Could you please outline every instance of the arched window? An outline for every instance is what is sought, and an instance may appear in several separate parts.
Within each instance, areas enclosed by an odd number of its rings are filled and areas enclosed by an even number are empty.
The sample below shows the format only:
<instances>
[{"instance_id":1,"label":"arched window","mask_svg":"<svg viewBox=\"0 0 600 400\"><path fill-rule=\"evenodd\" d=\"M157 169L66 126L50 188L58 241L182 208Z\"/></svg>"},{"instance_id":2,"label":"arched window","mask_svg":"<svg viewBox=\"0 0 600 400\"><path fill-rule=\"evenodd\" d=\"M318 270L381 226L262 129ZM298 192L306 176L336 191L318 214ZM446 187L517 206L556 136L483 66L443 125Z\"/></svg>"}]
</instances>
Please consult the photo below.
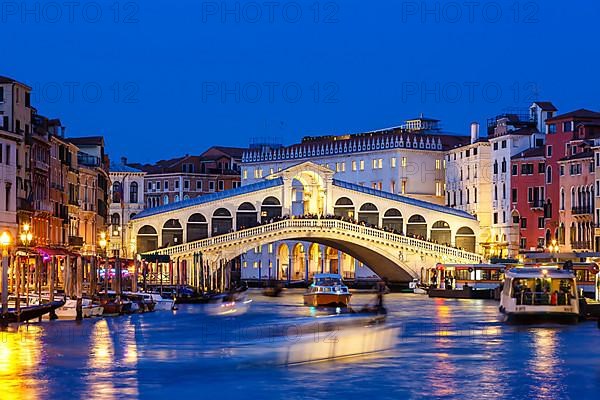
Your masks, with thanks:
<instances>
[{"instance_id":1,"label":"arched window","mask_svg":"<svg viewBox=\"0 0 600 400\"><path fill-rule=\"evenodd\" d=\"M175 195L174 200L174 202L179 202L180 198L179 195Z\"/></svg>"},{"instance_id":2,"label":"arched window","mask_svg":"<svg viewBox=\"0 0 600 400\"><path fill-rule=\"evenodd\" d=\"M503 158L501 166L501 169L502 173L508 172L507 171L507 163L505 158Z\"/></svg>"},{"instance_id":3,"label":"arched window","mask_svg":"<svg viewBox=\"0 0 600 400\"><path fill-rule=\"evenodd\" d=\"M565 209L565 197L564 188L561 188L560 195L560 209L563 210Z\"/></svg>"},{"instance_id":4,"label":"arched window","mask_svg":"<svg viewBox=\"0 0 600 400\"><path fill-rule=\"evenodd\" d=\"M165 205L169 204L169 199L168 195L164 195L163 198L163 205Z\"/></svg>"},{"instance_id":5,"label":"arched window","mask_svg":"<svg viewBox=\"0 0 600 400\"><path fill-rule=\"evenodd\" d=\"M552 170L551 166L548 166L546 172L546 183L548 184L552 183Z\"/></svg>"},{"instance_id":6,"label":"arched window","mask_svg":"<svg viewBox=\"0 0 600 400\"><path fill-rule=\"evenodd\" d=\"M133 182L130 184L130 188L129 199L130 203L137 203L138 201L138 186L137 182Z\"/></svg>"},{"instance_id":7,"label":"arched window","mask_svg":"<svg viewBox=\"0 0 600 400\"><path fill-rule=\"evenodd\" d=\"M111 216L111 225L116 226L114 227L120 226L120 215L117 213L113 213Z\"/></svg>"},{"instance_id":8,"label":"arched window","mask_svg":"<svg viewBox=\"0 0 600 400\"><path fill-rule=\"evenodd\" d=\"M120 203L121 199L121 186L120 182L116 181L115 181L112 186L112 202L115 203Z\"/></svg>"}]
</instances>

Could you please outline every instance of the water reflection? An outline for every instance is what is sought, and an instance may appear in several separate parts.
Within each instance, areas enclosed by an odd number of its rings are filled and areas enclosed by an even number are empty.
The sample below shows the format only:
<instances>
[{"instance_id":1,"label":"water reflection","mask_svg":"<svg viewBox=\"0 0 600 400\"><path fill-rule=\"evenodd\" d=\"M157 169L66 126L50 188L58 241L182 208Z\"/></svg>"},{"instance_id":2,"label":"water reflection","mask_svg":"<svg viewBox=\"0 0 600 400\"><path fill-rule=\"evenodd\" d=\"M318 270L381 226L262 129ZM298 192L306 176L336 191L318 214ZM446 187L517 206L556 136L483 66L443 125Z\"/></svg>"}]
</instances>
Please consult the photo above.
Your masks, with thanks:
<instances>
[{"instance_id":1,"label":"water reflection","mask_svg":"<svg viewBox=\"0 0 600 400\"><path fill-rule=\"evenodd\" d=\"M10 329L0 332L0 392L2 400L34 399L41 397L40 388L45 387L45 382L34 376L40 366L41 357L42 357L40 337L41 333L41 329L37 326L23 326L18 329Z\"/></svg>"},{"instance_id":2,"label":"water reflection","mask_svg":"<svg viewBox=\"0 0 600 400\"><path fill-rule=\"evenodd\" d=\"M564 396L564 392L565 388L562 382L562 375L564 374L558 352L561 346L559 337L557 334L558 329L542 328L535 328L532 332L532 356L529 362L529 367L532 384L531 386L532 396L542 399L555 399Z\"/></svg>"}]
</instances>

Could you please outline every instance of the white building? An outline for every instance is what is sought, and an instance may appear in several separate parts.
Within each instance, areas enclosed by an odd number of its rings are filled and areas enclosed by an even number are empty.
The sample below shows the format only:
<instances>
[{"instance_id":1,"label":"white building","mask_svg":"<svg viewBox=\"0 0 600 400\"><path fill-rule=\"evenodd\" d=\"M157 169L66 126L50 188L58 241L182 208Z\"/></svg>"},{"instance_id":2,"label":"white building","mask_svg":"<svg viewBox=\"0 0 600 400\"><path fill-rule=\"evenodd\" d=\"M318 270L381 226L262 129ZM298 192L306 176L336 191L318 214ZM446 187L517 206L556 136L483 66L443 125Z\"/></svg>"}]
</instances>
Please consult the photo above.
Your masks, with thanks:
<instances>
[{"instance_id":1,"label":"white building","mask_svg":"<svg viewBox=\"0 0 600 400\"><path fill-rule=\"evenodd\" d=\"M402 195L439 204L445 204L445 155L448 150L469 143L469 137L443 134L437 125L439 121L422 117L408 121L403 126L363 133L332 136L306 137L298 144L288 146L272 145L252 146L244 155L242 161L242 185L258 182L265 177L306 161L310 161L336 171L334 178L380 191ZM333 248L304 241L285 241L286 246L280 246L276 243L247 253L242 258L242 279L256 279L260 270L262 279L268 279L269 265L276 267L276 259L287 259L287 254L274 254L275 249L288 249L292 259L299 258L309 260L308 270L343 271L346 279L377 279L376 274L353 258ZM292 215L302 215L314 194L306 196L303 188L307 187L306 182L295 182L292 197L293 202ZM368 209L360 209L347 216L375 225L381 225L382 220L370 220ZM400 222L396 229L404 232L404 225Z\"/></svg>"},{"instance_id":2,"label":"white building","mask_svg":"<svg viewBox=\"0 0 600 400\"><path fill-rule=\"evenodd\" d=\"M143 210L145 205L144 194L144 177L147 173L132 167L128 166L126 158L121 158L121 163L111 163L109 172L111 184L110 196L109 219L110 228L109 233L110 242L109 246L110 250L119 250L120 257L125 258L132 258L133 254L130 250L131 235L128 229L131 218Z\"/></svg>"},{"instance_id":3,"label":"white building","mask_svg":"<svg viewBox=\"0 0 600 400\"><path fill-rule=\"evenodd\" d=\"M511 157L530 148L542 146L545 141L545 120L552 116L556 109L550 102L534 102L527 113L510 112L499 115L488 121L488 137L492 150L492 226L491 230L492 244L491 255L501 258L506 257L517 257L519 250L519 226L513 222L512 214L513 208L510 197L511 185Z\"/></svg>"},{"instance_id":4,"label":"white building","mask_svg":"<svg viewBox=\"0 0 600 400\"><path fill-rule=\"evenodd\" d=\"M446 205L469 213L477 217L480 224L480 231L479 242L481 247L479 251L483 254L487 254L491 240L492 206L492 162L491 147L487 138L479 138L479 124L475 122L471 125L471 143L449 150L446 159Z\"/></svg>"}]
</instances>

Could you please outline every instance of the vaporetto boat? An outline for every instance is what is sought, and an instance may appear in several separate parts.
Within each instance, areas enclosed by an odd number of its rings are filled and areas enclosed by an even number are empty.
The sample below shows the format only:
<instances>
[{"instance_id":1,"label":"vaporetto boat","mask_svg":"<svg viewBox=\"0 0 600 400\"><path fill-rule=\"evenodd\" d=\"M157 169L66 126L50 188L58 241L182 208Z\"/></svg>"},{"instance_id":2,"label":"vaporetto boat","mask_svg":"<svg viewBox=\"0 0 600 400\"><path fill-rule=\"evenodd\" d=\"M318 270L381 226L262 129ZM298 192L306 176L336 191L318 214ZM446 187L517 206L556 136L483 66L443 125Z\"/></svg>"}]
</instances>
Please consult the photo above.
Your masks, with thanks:
<instances>
[{"instance_id":1,"label":"vaporetto boat","mask_svg":"<svg viewBox=\"0 0 600 400\"><path fill-rule=\"evenodd\" d=\"M500 311L505 314L507 322L522 323L550 322L569 323L576 323L579 318L579 299L575 275L571 271L561 269L557 267L515 267L505 271L505 280L500 301Z\"/></svg>"}]
</instances>

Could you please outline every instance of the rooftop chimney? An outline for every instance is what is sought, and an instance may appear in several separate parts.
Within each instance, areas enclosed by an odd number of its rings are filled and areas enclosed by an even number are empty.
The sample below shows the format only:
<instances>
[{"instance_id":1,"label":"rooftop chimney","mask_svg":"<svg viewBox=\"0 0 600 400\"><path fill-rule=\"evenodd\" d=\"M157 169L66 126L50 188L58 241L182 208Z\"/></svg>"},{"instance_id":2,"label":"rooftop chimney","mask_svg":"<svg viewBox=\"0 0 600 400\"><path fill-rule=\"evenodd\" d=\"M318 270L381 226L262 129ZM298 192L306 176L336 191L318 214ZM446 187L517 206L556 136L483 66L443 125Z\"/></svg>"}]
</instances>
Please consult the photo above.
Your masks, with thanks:
<instances>
[{"instance_id":1,"label":"rooftop chimney","mask_svg":"<svg viewBox=\"0 0 600 400\"><path fill-rule=\"evenodd\" d=\"M479 131L480 127L479 123L475 122L472 122L471 125L471 143L475 143L479 138Z\"/></svg>"}]
</instances>

